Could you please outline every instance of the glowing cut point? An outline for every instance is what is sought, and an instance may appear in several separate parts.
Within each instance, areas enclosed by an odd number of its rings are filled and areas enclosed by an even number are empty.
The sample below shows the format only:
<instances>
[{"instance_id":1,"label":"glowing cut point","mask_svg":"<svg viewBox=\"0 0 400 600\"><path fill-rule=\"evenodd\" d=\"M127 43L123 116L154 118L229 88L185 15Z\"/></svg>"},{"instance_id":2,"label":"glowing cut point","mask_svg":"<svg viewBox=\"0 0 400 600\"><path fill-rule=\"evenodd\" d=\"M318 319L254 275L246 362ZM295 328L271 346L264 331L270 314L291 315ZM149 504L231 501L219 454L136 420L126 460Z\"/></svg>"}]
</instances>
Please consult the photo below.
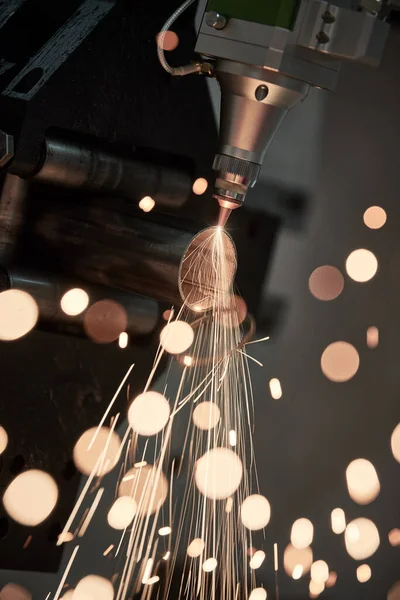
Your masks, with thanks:
<instances>
[{"instance_id":1,"label":"glowing cut point","mask_svg":"<svg viewBox=\"0 0 400 600\"><path fill-rule=\"evenodd\" d=\"M193 193L197 195L201 195L204 194L208 187L208 181L204 178L199 178L194 181L192 188L193 192Z\"/></svg>"},{"instance_id":2,"label":"glowing cut point","mask_svg":"<svg viewBox=\"0 0 400 600\"><path fill-rule=\"evenodd\" d=\"M204 572L211 572L215 570L217 566L218 563L216 559L214 558L209 558L203 563L202 568Z\"/></svg>"},{"instance_id":3,"label":"glowing cut point","mask_svg":"<svg viewBox=\"0 0 400 600\"><path fill-rule=\"evenodd\" d=\"M379 344L379 329L375 326L370 326L367 330L367 334L366 338L367 346L371 349L372 349L376 348Z\"/></svg>"},{"instance_id":4,"label":"glowing cut point","mask_svg":"<svg viewBox=\"0 0 400 600\"><path fill-rule=\"evenodd\" d=\"M294 547L298 549L303 549L311 545L313 539L313 535L314 531L313 525L310 520L303 518L296 520L293 524L291 532L291 542Z\"/></svg>"},{"instance_id":5,"label":"glowing cut point","mask_svg":"<svg viewBox=\"0 0 400 600\"><path fill-rule=\"evenodd\" d=\"M309 277L309 289L312 295L319 300L324 301L330 301L338 297L344 289L344 278L341 272L335 267L328 265L317 267Z\"/></svg>"},{"instance_id":6,"label":"glowing cut point","mask_svg":"<svg viewBox=\"0 0 400 600\"><path fill-rule=\"evenodd\" d=\"M251 591L249 598L249 600L266 600L267 598L267 591L263 588L256 588Z\"/></svg>"},{"instance_id":7,"label":"glowing cut point","mask_svg":"<svg viewBox=\"0 0 400 600\"><path fill-rule=\"evenodd\" d=\"M8 444L8 435L5 429L1 426L0 427L0 455L3 453L6 448Z\"/></svg>"},{"instance_id":8,"label":"glowing cut point","mask_svg":"<svg viewBox=\"0 0 400 600\"><path fill-rule=\"evenodd\" d=\"M391 436L391 447L392 453L396 461L400 463L400 422L395 428Z\"/></svg>"},{"instance_id":9,"label":"glowing cut point","mask_svg":"<svg viewBox=\"0 0 400 600\"><path fill-rule=\"evenodd\" d=\"M372 463L365 459L356 459L349 464L346 470L346 480L349 494L353 501L359 504L364 505L368 504L374 500L378 495L380 491L380 485L377 473Z\"/></svg>"},{"instance_id":10,"label":"glowing cut point","mask_svg":"<svg viewBox=\"0 0 400 600\"><path fill-rule=\"evenodd\" d=\"M300 564L296 564L293 570L292 577L295 580L297 580L301 578L304 570L302 565Z\"/></svg>"},{"instance_id":11,"label":"glowing cut point","mask_svg":"<svg viewBox=\"0 0 400 600\"><path fill-rule=\"evenodd\" d=\"M282 388L279 379L275 378L272 378L269 383L270 391L272 398L276 400L280 399L282 396Z\"/></svg>"},{"instance_id":12,"label":"glowing cut point","mask_svg":"<svg viewBox=\"0 0 400 600\"><path fill-rule=\"evenodd\" d=\"M390 531L388 535L389 543L394 547L400 546L400 529L396 528Z\"/></svg>"},{"instance_id":13,"label":"glowing cut point","mask_svg":"<svg viewBox=\"0 0 400 600\"><path fill-rule=\"evenodd\" d=\"M250 530L258 530L263 528L269 523L271 515L271 509L268 501L263 495L255 494L247 497L242 504L240 514L243 525Z\"/></svg>"},{"instance_id":14,"label":"glowing cut point","mask_svg":"<svg viewBox=\"0 0 400 600\"><path fill-rule=\"evenodd\" d=\"M205 542L200 538L196 538L192 540L187 549L187 555L192 558L194 558L198 557L203 553L205 546Z\"/></svg>"},{"instance_id":15,"label":"glowing cut point","mask_svg":"<svg viewBox=\"0 0 400 600\"><path fill-rule=\"evenodd\" d=\"M55 507L58 499L58 490L56 482L49 474L39 470L34 469L25 471L16 477L7 487L3 497L4 508L10 517L20 524L28 526L37 526L48 517Z\"/></svg>"},{"instance_id":16,"label":"glowing cut point","mask_svg":"<svg viewBox=\"0 0 400 600\"><path fill-rule=\"evenodd\" d=\"M157 511L166 500L168 493L168 482L164 474L158 467L147 465L139 469L130 469L125 475L119 486L118 491L118 496L130 496L136 502L138 514L142 516L150 515Z\"/></svg>"},{"instance_id":17,"label":"glowing cut point","mask_svg":"<svg viewBox=\"0 0 400 600\"><path fill-rule=\"evenodd\" d=\"M141 210L145 212L149 212L154 208L155 204L155 203L154 199L149 196L145 196L145 197L141 199L138 205Z\"/></svg>"},{"instance_id":18,"label":"glowing cut point","mask_svg":"<svg viewBox=\"0 0 400 600\"><path fill-rule=\"evenodd\" d=\"M34 328L38 319L39 311L37 304L31 295L24 291L16 289L11 289L0 293L0 340L7 341L12 341L21 338Z\"/></svg>"},{"instance_id":19,"label":"glowing cut point","mask_svg":"<svg viewBox=\"0 0 400 600\"><path fill-rule=\"evenodd\" d=\"M290 543L286 548L284 552L283 559L284 568L286 573L292 578L294 570L298 565L301 565L303 569L303 575L309 572L313 561L313 553L310 547L300 550L296 549Z\"/></svg>"},{"instance_id":20,"label":"glowing cut point","mask_svg":"<svg viewBox=\"0 0 400 600\"><path fill-rule=\"evenodd\" d=\"M169 323L163 328L160 334L160 343L164 350L172 354L179 354L184 352L192 345L194 338L194 332L191 326L187 322L176 320Z\"/></svg>"},{"instance_id":21,"label":"glowing cut point","mask_svg":"<svg viewBox=\"0 0 400 600\"><path fill-rule=\"evenodd\" d=\"M259 568L262 564L264 561L266 556L264 552L260 550L255 552L251 559L249 563L250 569L255 570Z\"/></svg>"},{"instance_id":22,"label":"glowing cut point","mask_svg":"<svg viewBox=\"0 0 400 600\"><path fill-rule=\"evenodd\" d=\"M364 249L356 249L348 257L346 261L346 270L348 275L356 282L366 282L372 279L376 274L378 267L378 262L376 257L370 250Z\"/></svg>"},{"instance_id":23,"label":"glowing cut point","mask_svg":"<svg viewBox=\"0 0 400 600\"><path fill-rule=\"evenodd\" d=\"M364 212L363 219L366 226L371 229L378 229L384 226L387 219L387 215L384 209L378 206L371 206Z\"/></svg>"},{"instance_id":24,"label":"glowing cut point","mask_svg":"<svg viewBox=\"0 0 400 600\"><path fill-rule=\"evenodd\" d=\"M194 410L192 415L192 419L195 426L201 430L210 430L214 428L218 423L220 419L220 410L218 406L213 402L204 401L198 404Z\"/></svg>"},{"instance_id":25,"label":"glowing cut point","mask_svg":"<svg viewBox=\"0 0 400 600\"><path fill-rule=\"evenodd\" d=\"M351 522L347 527L345 533L345 543L347 551L352 558L356 560L365 560L374 554L378 548L380 543L380 539L378 530L375 524L371 520L364 518L358 518ZM349 533L349 528L355 526L358 528L359 535L356 541Z\"/></svg>"},{"instance_id":26,"label":"glowing cut point","mask_svg":"<svg viewBox=\"0 0 400 600\"><path fill-rule=\"evenodd\" d=\"M113 469L119 460L119 453L121 441L118 434L106 427L101 427L93 443L89 449L91 443L96 432L97 428L93 427L83 433L75 445L73 452L73 460L78 470L85 475L90 475L100 458L97 474L95 475L100 476L105 475Z\"/></svg>"},{"instance_id":27,"label":"glowing cut point","mask_svg":"<svg viewBox=\"0 0 400 600\"><path fill-rule=\"evenodd\" d=\"M95 575L88 575L79 581L74 591L72 598L74 600L113 600L114 596L114 590L110 581L102 577Z\"/></svg>"},{"instance_id":28,"label":"glowing cut point","mask_svg":"<svg viewBox=\"0 0 400 600\"><path fill-rule=\"evenodd\" d=\"M331 521L332 531L336 534L340 534L344 532L346 528L346 520L344 511L340 508L334 508L331 513Z\"/></svg>"},{"instance_id":29,"label":"glowing cut point","mask_svg":"<svg viewBox=\"0 0 400 600\"><path fill-rule=\"evenodd\" d=\"M229 433L229 440L230 446L235 447L237 442L236 430L230 430Z\"/></svg>"},{"instance_id":30,"label":"glowing cut point","mask_svg":"<svg viewBox=\"0 0 400 600\"><path fill-rule=\"evenodd\" d=\"M169 535L172 531L171 527L167 526L160 528L158 532L160 536L165 536Z\"/></svg>"},{"instance_id":31,"label":"glowing cut point","mask_svg":"<svg viewBox=\"0 0 400 600\"><path fill-rule=\"evenodd\" d=\"M322 560L318 560L313 563L311 567L311 580L316 583L325 586L325 582L329 579L329 570L328 566L326 562ZM313 591L313 593L320 593L322 592Z\"/></svg>"},{"instance_id":32,"label":"glowing cut point","mask_svg":"<svg viewBox=\"0 0 400 600\"><path fill-rule=\"evenodd\" d=\"M195 483L200 492L208 498L215 500L220 499L226 499L236 491L240 484L243 473L243 467L240 458L231 450L227 448L218 447L212 449L202 456L197 462L195 468Z\"/></svg>"},{"instance_id":33,"label":"glowing cut point","mask_svg":"<svg viewBox=\"0 0 400 600\"><path fill-rule=\"evenodd\" d=\"M137 506L135 500L129 496L121 496L115 500L108 513L107 517L107 521L110 527L117 530L122 530L128 527L132 522L134 517L137 512Z\"/></svg>"},{"instance_id":34,"label":"glowing cut point","mask_svg":"<svg viewBox=\"0 0 400 600\"><path fill-rule=\"evenodd\" d=\"M323 592L325 588L325 583L323 582L318 582L312 579L309 585L309 590L312 595L317 596Z\"/></svg>"},{"instance_id":35,"label":"glowing cut point","mask_svg":"<svg viewBox=\"0 0 400 600\"><path fill-rule=\"evenodd\" d=\"M361 583L364 583L370 580L371 576L371 569L369 565L365 564L363 564L358 567L356 572L358 581Z\"/></svg>"},{"instance_id":36,"label":"glowing cut point","mask_svg":"<svg viewBox=\"0 0 400 600\"><path fill-rule=\"evenodd\" d=\"M327 587L325 588L330 588L334 586L336 584L337 580L337 573L334 571L330 571L328 579L325 585Z\"/></svg>"},{"instance_id":37,"label":"glowing cut point","mask_svg":"<svg viewBox=\"0 0 400 600\"><path fill-rule=\"evenodd\" d=\"M360 361L358 353L354 346L344 341L340 341L329 344L321 356L321 369L324 375L330 380L334 382L345 382L351 379L356 373L359 367Z\"/></svg>"},{"instance_id":38,"label":"glowing cut point","mask_svg":"<svg viewBox=\"0 0 400 600\"><path fill-rule=\"evenodd\" d=\"M119 346L121 349L125 349L127 347L129 338L128 339L128 334L125 332L121 332L119 336Z\"/></svg>"},{"instance_id":39,"label":"glowing cut point","mask_svg":"<svg viewBox=\"0 0 400 600\"><path fill-rule=\"evenodd\" d=\"M160 432L164 427L168 421L170 414L170 407L167 399L161 393L150 391L141 394L135 398L128 410L128 421L133 430L140 435L147 436L151 436Z\"/></svg>"},{"instance_id":40,"label":"glowing cut point","mask_svg":"<svg viewBox=\"0 0 400 600\"><path fill-rule=\"evenodd\" d=\"M62 297L60 304L62 309L64 313L70 316L75 316L80 314L88 307L89 303L89 297L87 293L83 289L77 288L73 288L65 293Z\"/></svg>"}]
</instances>

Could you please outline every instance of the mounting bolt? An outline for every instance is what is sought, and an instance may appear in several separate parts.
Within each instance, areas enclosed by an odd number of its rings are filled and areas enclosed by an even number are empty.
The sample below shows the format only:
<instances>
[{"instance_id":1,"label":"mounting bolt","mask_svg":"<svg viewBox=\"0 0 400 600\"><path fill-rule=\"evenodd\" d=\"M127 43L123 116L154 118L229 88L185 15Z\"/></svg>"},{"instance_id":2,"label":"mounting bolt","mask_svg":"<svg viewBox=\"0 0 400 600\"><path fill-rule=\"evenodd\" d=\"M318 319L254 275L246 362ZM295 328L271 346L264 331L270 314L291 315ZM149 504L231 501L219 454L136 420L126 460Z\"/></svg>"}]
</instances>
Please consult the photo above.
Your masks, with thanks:
<instances>
[{"instance_id":1,"label":"mounting bolt","mask_svg":"<svg viewBox=\"0 0 400 600\"><path fill-rule=\"evenodd\" d=\"M5 167L14 156L14 140L13 136L8 134L1 130L0 131L0 168Z\"/></svg>"},{"instance_id":2,"label":"mounting bolt","mask_svg":"<svg viewBox=\"0 0 400 600\"><path fill-rule=\"evenodd\" d=\"M263 101L267 96L269 92L269 90L267 86L265 85L261 85L259 86L258 86L255 92L255 97L257 101Z\"/></svg>"},{"instance_id":3,"label":"mounting bolt","mask_svg":"<svg viewBox=\"0 0 400 600\"><path fill-rule=\"evenodd\" d=\"M208 26L218 30L222 30L226 25L227 21L226 17L215 11L211 11L206 14L206 23Z\"/></svg>"},{"instance_id":4,"label":"mounting bolt","mask_svg":"<svg viewBox=\"0 0 400 600\"><path fill-rule=\"evenodd\" d=\"M327 24L331 24L335 22L336 21L336 17L329 11L328 10L323 13L321 19L322 17L323 22Z\"/></svg>"},{"instance_id":5,"label":"mounting bolt","mask_svg":"<svg viewBox=\"0 0 400 600\"><path fill-rule=\"evenodd\" d=\"M320 31L316 36L318 43L322 44L326 44L330 39L328 35L323 31Z\"/></svg>"}]
</instances>

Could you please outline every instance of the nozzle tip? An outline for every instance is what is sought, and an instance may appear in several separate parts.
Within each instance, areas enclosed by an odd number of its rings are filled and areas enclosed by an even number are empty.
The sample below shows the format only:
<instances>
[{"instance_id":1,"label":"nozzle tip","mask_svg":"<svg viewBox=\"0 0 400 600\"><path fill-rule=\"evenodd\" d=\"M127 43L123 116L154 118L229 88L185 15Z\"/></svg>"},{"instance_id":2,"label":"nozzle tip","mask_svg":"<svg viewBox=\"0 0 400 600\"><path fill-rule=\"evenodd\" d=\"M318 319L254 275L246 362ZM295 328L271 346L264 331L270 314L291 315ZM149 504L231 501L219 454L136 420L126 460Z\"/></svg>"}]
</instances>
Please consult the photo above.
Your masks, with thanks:
<instances>
[{"instance_id":1,"label":"nozzle tip","mask_svg":"<svg viewBox=\"0 0 400 600\"><path fill-rule=\"evenodd\" d=\"M227 222L232 211L232 209L225 207L221 206L220 208L218 220L218 226L221 227L221 228L225 226Z\"/></svg>"}]
</instances>

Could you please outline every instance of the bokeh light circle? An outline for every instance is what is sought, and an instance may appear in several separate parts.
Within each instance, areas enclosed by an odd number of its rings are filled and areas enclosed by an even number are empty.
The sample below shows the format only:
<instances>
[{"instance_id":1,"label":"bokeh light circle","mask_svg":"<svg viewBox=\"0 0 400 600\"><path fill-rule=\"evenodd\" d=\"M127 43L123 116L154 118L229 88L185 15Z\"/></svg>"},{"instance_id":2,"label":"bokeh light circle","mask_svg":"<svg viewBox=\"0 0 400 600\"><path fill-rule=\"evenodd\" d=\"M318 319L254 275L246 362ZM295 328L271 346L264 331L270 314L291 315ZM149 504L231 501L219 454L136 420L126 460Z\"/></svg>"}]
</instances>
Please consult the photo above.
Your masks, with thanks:
<instances>
[{"instance_id":1,"label":"bokeh light circle","mask_svg":"<svg viewBox=\"0 0 400 600\"><path fill-rule=\"evenodd\" d=\"M293 576L293 573L297 565L301 565L303 569L302 573L303 575L309 572L311 568L313 561L313 553L311 547L299 550L290 544L285 548L283 560L285 572L291 577Z\"/></svg>"},{"instance_id":2,"label":"bokeh light circle","mask_svg":"<svg viewBox=\"0 0 400 600\"><path fill-rule=\"evenodd\" d=\"M0 600L32 600L32 596L30 592L25 588L17 584L13 583L8 583L1 589L0 594Z\"/></svg>"},{"instance_id":3,"label":"bokeh light circle","mask_svg":"<svg viewBox=\"0 0 400 600\"><path fill-rule=\"evenodd\" d=\"M315 583L320 584L325 584L329 577L329 568L326 562L322 560L318 560L313 563L311 567L311 578ZM319 592L313 592L316 593L321 593Z\"/></svg>"},{"instance_id":4,"label":"bokeh light circle","mask_svg":"<svg viewBox=\"0 0 400 600\"><path fill-rule=\"evenodd\" d=\"M158 33L156 37L157 45L161 48L166 51L170 51L175 50L179 43L179 37L174 31L168 30L163 32Z\"/></svg>"},{"instance_id":5,"label":"bokeh light circle","mask_svg":"<svg viewBox=\"0 0 400 600\"><path fill-rule=\"evenodd\" d=\"M187 549L187 555L192 558L194 558L198 557L203 553L205 546L205 542L200 538L194 538L190 543Z\"/></svg>"},{"instance_id":6,"label":"bokeh light circle","mask_svg":"<svg viewBox=\"0 0 400 600\"><path fill-rule=\"evenodd\" d=\"M163 472L157 467L150 465L145 466L128 470L122 479L118 489L118 496L130 496L136 503L137 511L140 516L145 516L150 515L157 511L166 500L168 493L168 482Z\"/></svg>"},{"instance_id":7,"label":"bokeh light circle","mask_svg":"<svg viewBox=\"0 0 400 600\"><path fill-rule=\"evenodd\" d=\"M312 272L309 278L309 290L314 297L322 301L330 301L338 297L344 289L344 278L341 272L335 267L329 265L325 265L317 268Z\"/></svg>"},{"instance_id":8,"label":"bokeh light circle","mask_svg":"<svg viewBox=\"0 0 400 600\"><path fill-rule=\"evenodd\" d=\"M74 288L67 291L62 297L60 303L62 309L64 313L70 316L75 316L80 314L88 307L89 303L89 297L86 291L80 288Z\"/></svg>"},{"instance_id":9,"label":"bokeh light circle","mask_svg":"<svg viewBox=\"0 0 400 600\"><path fill-rule=\"evenodd\" d=\"M400 581L397 581L390 589L387 596L387 600L400 600Z\"/></svg>"},{"instance_id":10,"label":"bokeh light circle","mask_svg":"<svg viewBox=\"0 0 400 600\"><path fill-rule=\"evenodd\" d=\"M294 547L298 549L302 549L307 547L311 545L313 539L314 529L313 525L309 519L304 518L300 518L295 521L292 526L291 533L291 543Z\"/></svg>"},{"instance_id":11,"label":"bokeh light circle","mask_svg":"<svg viewBox=\"0 0 400 600\"><path fill-rule=\"evenodd\" d=\"M168 400L160 393L152 391L148 391L141 394L135 398L128 410L128 421L133 430L140 435L147 436L151 436L160 432L164 427L168 421L170 414L170 406Z\"/></svg>"},{"instance_id":12,"label":"bokeh light circle","mask_svg":"<svg viewBox=\"0 0 400 600\"><path fill-rule=\"evenodd\" d=\"M100 457L96 475L102 476L110 472L115 466L119 459L119 453L121 441L117 433L106 427L101 427L98 432L92 444L92 441L98 428L94 427L84 432L75 444L73 452L73 458L75 465L80 472L86 475L90 475Z\"/></svg>"},{"instance_id":13,"label":"bokeh light circle","mask_svg":"<svg viewBox=\"0 0 400 600\"><path fill-rule=\"evenodd\" d=\"M140 200L138 205L140 209L144 212L149 212L154 208L155 204L155 203L154 199L149 196L145 196Z\"/></svg>"},{"instance_id":14,"label":"bokeh light circle","mask_svg":"<svg viewBox=\"0 0 400 600\"><path fill-rule=\"evenodd\" d=\"M376 470L372 463L365 459L356 459L349 464L346 470L346 480L349 494L353 501L361 505L366 505L373 501L378 495L380 491L380 484Z\"/></svg>"},{"instance_id":15,"label":"bokeh light circle","mask_svg":"<svg viewBox=\"0 0 400 600\"><path fill-rule=\"evenodd\" d=\"M122 305L115 301L106 299L94 303L87 311L84 316L84 329L88 337L93 341L97 343L110 343L118 339L121 333L127 329L128 323L128 319L126 311Z\"/></svg>"},{"instance_id":16,"label":"bokeh light circle","mask_svg":"<svg viewBox=\"0 0 400 600\"><path fill-rule=\"evenodd\" d=\"M388 535L389 543L394 547L400 546L400 529L396 528L395 528L390 531Z\"/></svg>"},{"instance_id":17,"label":"bokeh light circle","mask_svg":"<svg viewBox=\"0 0 400 600\"><path fill-rule=\"evenodd\" d=\"M25 526L37 526L47 518L56 506L58 498L58 488L56 483L52 477L47 473L43 471L35 469L31 469L19 474L7 487L3 497L3 502L5 510L12 519Z\"/></svg>"},{"instance_id":18,"label":"bokeh light circle","mask_svg":"<svg viewBox=\"0 0 400 600\"><path fill-rule=\"evenodd\" d=\"M165 351L169 352L171 354L179 354L186 351L191 345L194 339L194 332L190 324L179 320L169 322L163 329L160 334L160 342Z\"/></svg>"},{"instance_id":19,"label":"bokeh light circle","mask_svg":"<svg viewBox=\"0 0 400 600\"><path fill-rule=\"evenodd\" d=\"M243 472L242 462L235 452L227 448L218 447L210 450L203 455L197 462L195 466L195 483L200 492L208 498L215 500L218 499L225 499L232 495L238 488L242 478Z\"/></svg>"},{"instance_id":20,"label":"bokeh light circle","mask_svg":"<svg viewBox=\"0 0 400 600\"><path fill-rule=\"evenodd\" d=\"M212 572L216 568L218 564L217 560L213 557L212 557L205 560L202 567L204 572Z\"/></svg>"},{"instance_id":21,"label":"bokeh light circle","mask_svg":"<svg viewBox=\"0 0 400 600\"><path fill-rule=\"evenodd\" d=\"M0 455L3 453L6 448L8 444L8 435L5 429L1 426L0 427Z\"/></svg>"},{"instance_id":22,"label":"bokeh light circle","mask_svg":"<svg viewBox=\"0 0 400 600\"><path fill-rule=\"evenodd\" d=\"M267 591L263 588L259 587L252 590L249 597L249 600L266 600L267 598Z\"/></svg>"},{"instance_id":23,"label":"bokeh light circle","mask_svg":"<svg viewBox=\"0 0 400 600\"><path fill-rule=\"evenodd\" d=\"M364 518L357 518L348 525L345 532L345 543L348 554L355 560L365 560L374 554L378 548L380 543L380 539L378 530L375 524L371 520ZM357 537L348 534L350 526L357 527L359 534Z\"/></svg>"},{"instance_id":24,"label":"bokeh light circle","mask_svg":"<svg viewBox=\"0 0 400 600\"><path fill-rule=\"evenodd\" d=\"M192 188L192 191L197 195L201 195L205 193L208 187L208 181L204 178L199 178L194 181Z\"/></svg>"},{"instance_id":25,"label":"bokeh light circle","mask_svg":"<svg viewBox=\"0 0 400 600\"><path fill-rule=\"evenodd\" d=\"M332 343L326 347L321 357L321 369L324 375L333 382L345 382L351 379L356 373L359 367L360 361L358 353L354 346L347 342L343 341L338 341Z\"/></svg>"},{"instance_id":26,"label":"bokeh light circle","mask_svg":"<svg viewBox=\"0 0 400 600\"><path fill-rule=\"evenodd\" d=\"M343 509L339 508L334 508L331 513L331 521L332 531L336 534L340 534L344 532L346 528L346 518Z\"/></svg>"},{"instance_id":27,"label":"bokeh light circle","mask_svg":"<svg viewBox=\"0 0 400 600\"><path fill-rule=\"evenodd\" d=\"M384 226L386 222L387 218L386 211L382 207L376 206L371 206L364 212L363 219L366 226L371 229L378 229Z\"/></svg>"},{"instance_id":28,"label":"bokeh light circle","mask_svg":"<svg viewBox=\"0 0 400 600\"><path fill-rule=\"evenodd\" d=\"M114 590L110 581L98 575L88 575L79 581L73 593L72 600L113 600L114 596Z\"/></svg>"},{"instance_id":29,"label":"bokeh light circle","mask_svg":"<svg viewBox=\"0 0 400 600\"><path fill-rule=\"evenodd\" d=\"M204 401L198 404L195 408L192 415L192 419L194 424L198 429L203 430L210 430L214 428L218 423L220 419L220 410L215 402Z\"/></svg>"},{"instance_id":30,"label":"bokeh light circle","mask_svg":"<svg viewBox=\"0 0 400 600\"><path fill-rule=\"evenodd\" d=\"M336 584L337 580L337 573L334 571L330 571L328 579L325 585L327 589L328 588L332 587Z\"/></svg>"},{"instance_id":31,"label":"bokeh light circle","mask_svg":"<svg viewBox=\"0 0 400 600\"><path fill-rule=\"evenodd\" d=\"M32 296L24 291L16 289L11 289L0 293L0 340L7 341L12 341L21 338L34 328L37 322L39 315L39 310L36 302Z\"/></svg>"},{"instance_id":32,"label":"bokeh light circle","mask_svg":"<svg viewBox=\"0 0 400 600\"><path fill-rule=\"evenodd\" d=\"M379 329L375 326L369 326L367 330L367 337L366 335L367 346L372 349L376 348L378 346L379 342Z\"/></svg>"},{"instance_id":33,"label":"bokeh light circle","mask_svg":"<svg viewBox=\"0 0 400 600\"><path fill-rule=\"evenodd\" d=\"M271 508L267 499L263 496L259 494L254 494L247 497L243 502L240 509L240 515L243 525L250 530L259 530L265 527L269 523L271 515Z\"/></svg>"},{"instance_id":34,"label":"bokeh light circle","mask_svg":"<svg viewBox=\"0 0 400 600\"><path fill-rule=\"evenodd\" d=\"M396 461L400 463L400 422L395 428L391 436L391 449L394 457Z\"/></svg>"},{"instance_id":35,"label":"bokeh light circle","mask_svg":"<svg viewBox=\"0 0 400 600\"><path fill-rule=\"evenodd\" d=\"M351 252L346 261L346 270L348 275L356 282L366 282L372 279L376 274L378 267L378 262L376 257L370 250L364 249L358 249Z\"/></svg>"},{"instance_id":36,"label":"bokeh light circle","mask_svg":"<svg viewBox=\"0 0 400 600\"><path fill-rule=\"evenodd\" d=\"M107 521L110 527L117 530L122 530L128 527L132 522L137 510L137 506L135 500L129 496L121 496L115 500L108 513L107 517Z\"/></svg>"},{"instance_id":37,"label":"bokeh light circle","mask_svg":"<svg viewBox=\"0 0 400 600\"><path fill-rule=\"evenodd\" d=\"M366 564L363 564L358 567L356 571L357 578L360 583L364 583L370 580L372 572L370 566Z\"/></svg>"}]
</instances>

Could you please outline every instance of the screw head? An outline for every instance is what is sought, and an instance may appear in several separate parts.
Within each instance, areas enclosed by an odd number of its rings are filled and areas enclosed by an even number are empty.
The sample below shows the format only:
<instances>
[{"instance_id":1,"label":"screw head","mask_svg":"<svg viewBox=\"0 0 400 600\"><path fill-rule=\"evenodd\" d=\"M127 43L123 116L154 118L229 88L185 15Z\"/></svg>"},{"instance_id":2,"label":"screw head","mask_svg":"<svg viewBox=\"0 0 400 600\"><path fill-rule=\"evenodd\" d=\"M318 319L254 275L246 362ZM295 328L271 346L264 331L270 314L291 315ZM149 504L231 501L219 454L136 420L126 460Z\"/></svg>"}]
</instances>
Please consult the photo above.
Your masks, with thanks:
<instances>
[{"instance_id":1,"label":"screw head","mask_svg":"<svg viewBox=\"0 0 400 600\"><path fill-rule=\"evenodd\" d=\"M205 21L208 26L218 30L222 30L226 25L227 21L226 17L215 11L209 11L206 15Z\"/></svg>"},{"instance_id":2,"label":"screw head","mask_svg":"<svg viewBox=\"0 0 400 600\"><path fill-rule=\"evenodd\" d=\"M322 44L326 44L330 39L328 35L323 31L320 31L316 36L318 43Z\"/></svg>"},{"instance_id":3,"label":"screw head","mask_svg":"<svg viewBox=\"0 0 400 600\"><path fill-rule=\"evenodd\" d=\"M267 96L269 92L269 90L267 86L265 85L261 85L259 86L258 86L255 92L255 97L257 101L263 101Z\"/></svg>"}]
</instances>

